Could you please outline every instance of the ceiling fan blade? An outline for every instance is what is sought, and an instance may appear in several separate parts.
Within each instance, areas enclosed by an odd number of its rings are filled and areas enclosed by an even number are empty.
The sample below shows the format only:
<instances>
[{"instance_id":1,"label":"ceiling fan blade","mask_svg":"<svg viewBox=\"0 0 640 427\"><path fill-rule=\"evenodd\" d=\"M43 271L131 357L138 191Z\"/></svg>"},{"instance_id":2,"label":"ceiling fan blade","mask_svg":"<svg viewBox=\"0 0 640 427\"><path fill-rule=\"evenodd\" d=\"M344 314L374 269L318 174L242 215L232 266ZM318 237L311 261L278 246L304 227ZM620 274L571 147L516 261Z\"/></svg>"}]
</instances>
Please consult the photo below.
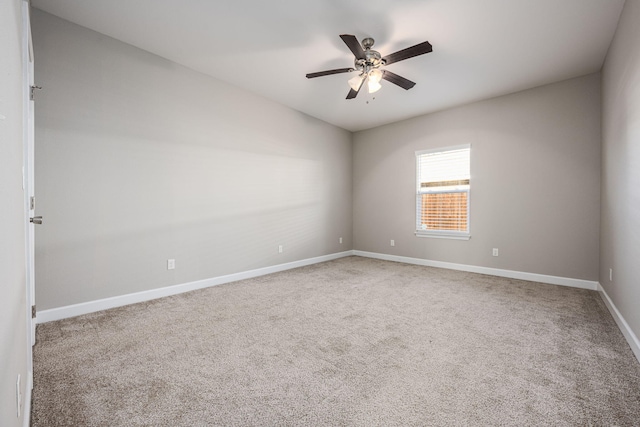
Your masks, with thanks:
<instances>
[{"instance_id":1,"label":"ceiling fan blade","mask_svg":"<svg viewBox=\"0 0 640 427\"><path fill-rule=\"evenodd\" d=\"M347 96L346 99L355 99L359 92L359 90L357 91L353 89L350 89L350 91Z\"/></svg>"},{"instance_id":2,"label":"ceiling fan blade","mask_svg":"<svg viewBox=\"0 0 640 427\"><path fill-rule=\"evenodd\" d=\"M351 51L357 59L364 59L365 57L364 51L360 43L354 35L342 34L340 37Z\"/></svg>"},{"instance_id":3,"label":"ceiling fan blade","mask_svg":"<svg viewBox=\"0 0 640 427\"><path fill-rule=\"evenodd\" d=\"M421 43L402 50L396 52L386 56L382 58L386 65L424 54L432 52L432 45L427 41Z\"/></svg>"},{"instance_id":4,"label":"ceiling fan blade","mask_svg":"<svg viewBox=\"0 0 640 427\"><path fill-rule=\"evenodd\" d=\"M382 78L388 81L397 85L406 90L410 89L416 85L416 83L396 74L384 69Z\"/></svg>"},{"instance_id":5,"label":"ceiling fan blade","mask_svg":"<svg viewBox=\"0 0 640 427\"><path fill-rule=\"evenodd\" d=\"M318 72L310 73L306 74L307 79L308 78L313 78L318 77L335 74L344 73L350 72L355 70L352 68L342 68L340 69L335 69Z\"/></svg>"}]
</instances>

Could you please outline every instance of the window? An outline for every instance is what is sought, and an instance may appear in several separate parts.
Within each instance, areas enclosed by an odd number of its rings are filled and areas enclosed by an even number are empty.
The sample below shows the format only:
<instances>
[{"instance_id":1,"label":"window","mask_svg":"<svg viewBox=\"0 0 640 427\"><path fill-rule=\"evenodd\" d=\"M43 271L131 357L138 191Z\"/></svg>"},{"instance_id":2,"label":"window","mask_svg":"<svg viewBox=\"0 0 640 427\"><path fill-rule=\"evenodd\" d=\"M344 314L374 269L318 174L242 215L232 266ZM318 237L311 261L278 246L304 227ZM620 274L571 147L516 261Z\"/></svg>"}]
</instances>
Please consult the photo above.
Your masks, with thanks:
<instances>
[{"instance_id":1,"label":"window","mask_svg":"<svg viewBox=\"0 0 640 427\"><path fill-rule=\"evenodd\" d=\"M416 236L469 239L470 150L470 145L459 146L416 152L417 182L416 211Z\"/></svg>"}]
</instances>

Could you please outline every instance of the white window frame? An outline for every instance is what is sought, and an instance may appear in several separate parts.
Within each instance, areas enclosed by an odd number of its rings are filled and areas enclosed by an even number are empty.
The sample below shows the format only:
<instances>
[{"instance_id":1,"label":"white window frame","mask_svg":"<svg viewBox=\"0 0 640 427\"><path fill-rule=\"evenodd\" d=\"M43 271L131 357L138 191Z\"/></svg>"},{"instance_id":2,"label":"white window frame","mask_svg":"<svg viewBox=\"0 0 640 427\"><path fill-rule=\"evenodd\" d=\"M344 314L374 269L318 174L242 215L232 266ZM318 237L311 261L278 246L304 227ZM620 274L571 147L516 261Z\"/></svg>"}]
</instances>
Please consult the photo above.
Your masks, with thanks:
<instances>
[{"instance_id":1,"label":"white window frame","mask_svg":"<svg viewBox=\"0 0 640 427\"><path fill-rule=\"evenodd\" d=\"M416 160L416 206L415 235L419 237L438 238L464 240L469 240L471 236L470 232L471 228L470 207L471 184L468 189L456 189L440 191L442 193L450 193L467 192L467 231L441 230L426 230L421 228L422 195L426 193L436 193L439 191L426 191L421 188L420 171L420 156L426 154L451 151L463 149L469 149L471 156L471 144L464 144L462 145L451 146L417 151L415 152Z\"/></svg>"}]
</instances>

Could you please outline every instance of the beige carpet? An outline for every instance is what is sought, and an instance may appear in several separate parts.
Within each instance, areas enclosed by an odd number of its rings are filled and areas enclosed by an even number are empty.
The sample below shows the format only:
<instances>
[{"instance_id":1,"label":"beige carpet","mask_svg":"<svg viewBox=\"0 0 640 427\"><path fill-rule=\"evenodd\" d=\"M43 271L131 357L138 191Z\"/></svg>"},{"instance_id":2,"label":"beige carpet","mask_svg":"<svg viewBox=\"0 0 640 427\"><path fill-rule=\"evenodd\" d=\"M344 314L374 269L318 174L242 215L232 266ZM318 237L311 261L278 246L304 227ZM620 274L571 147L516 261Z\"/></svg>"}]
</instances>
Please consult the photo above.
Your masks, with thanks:
<instances>
[{"instance_id":1,"label":"beige carpet","mask_svg":"<svg viewBox=\"0 0 640 427\"><path fill-rule=\"evenodd\" d=\"M32 426L508 426L546 425L559 426L640 425L640 366L596 292L356 257L348 258L38 326L32 416Z\"/></svg>"}]
</instances>

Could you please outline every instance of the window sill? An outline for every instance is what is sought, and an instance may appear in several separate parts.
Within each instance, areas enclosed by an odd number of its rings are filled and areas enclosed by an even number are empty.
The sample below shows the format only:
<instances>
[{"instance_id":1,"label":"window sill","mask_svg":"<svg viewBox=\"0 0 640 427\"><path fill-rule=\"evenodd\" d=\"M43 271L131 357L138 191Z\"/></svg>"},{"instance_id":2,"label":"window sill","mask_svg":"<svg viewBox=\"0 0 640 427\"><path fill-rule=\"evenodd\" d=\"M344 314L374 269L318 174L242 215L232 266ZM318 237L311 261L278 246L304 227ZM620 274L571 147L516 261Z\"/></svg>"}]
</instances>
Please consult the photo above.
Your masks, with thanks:
<instances>
[{"instance_id":1,"label":"window sill","mask_svg":"<svg viewBox=\"0 0 640 427\"><path fill-rule=\"evenodd\" d=\"M428 233L419 232L415 232L415 236L417 237L426 238L449 239L456 240L468 240L471 238L470 234L451 235L451 234Z\"/></svg>"}]
</instances>

